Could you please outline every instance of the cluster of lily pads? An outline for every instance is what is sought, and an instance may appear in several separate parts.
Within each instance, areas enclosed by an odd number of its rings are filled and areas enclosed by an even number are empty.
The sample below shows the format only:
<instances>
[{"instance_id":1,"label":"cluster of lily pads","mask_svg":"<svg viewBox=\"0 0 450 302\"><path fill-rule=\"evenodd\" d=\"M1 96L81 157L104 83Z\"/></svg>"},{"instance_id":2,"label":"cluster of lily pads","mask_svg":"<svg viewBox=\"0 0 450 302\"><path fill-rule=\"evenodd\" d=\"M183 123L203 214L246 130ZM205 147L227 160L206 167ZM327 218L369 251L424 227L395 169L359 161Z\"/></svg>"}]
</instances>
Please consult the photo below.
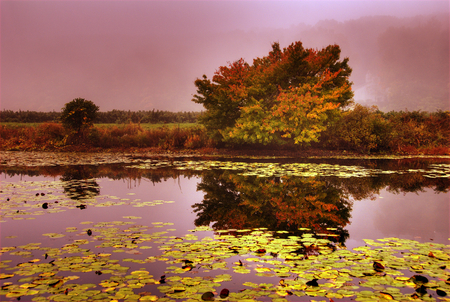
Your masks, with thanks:
<instances>
[{"instance_id":1,"label":"cluster of lily pads","mask_svg":"<svg viewBox=\"0 0 450 302\"><path fill-rule=\"evenodd\" d=\"M9 166L26 166L30 167L43 166L82 165L96 165L105 164L128 163L136 162L130 154L120 153L107 153L109 152L94 153L64 152L17 151L16 151L0 151L1 158L0 165Z\"/></svg>"},{"instance_id":2,"label":"cluster of lily pads","mask_svg":"<svg viewBox=\"0 0 450 302\"><path fill-rule=\"evenodd\" d=\"M399 300L414 297L433 300L428 294L435 290L438 297L446 297L450 287L449 270L447 266L450 259L449 247L442 244L422 244L414 241L389 238L377 241L366 240L367 245L350 251L345 249L336 249L328 239L308 233L298 236L279 237L274 235L284 232L269 232L263 229L256 230L240 230L248 233L240 236L219 233L213 238L205 237L200 242L190 243L191 237L180 238L180 242L164 246L166 256L176 265L169 267L167 273L178 275L194 269L218 270L232 270L236 274L244 274L253 273L257 276L277 278L278 282L270 283L243 282L243 290L229 295L230 301L253 300L262 297L268 297L278 301L285 301L289 297L325 297L335 299L353 297L359 301L368 301L388 299ZM177 298L199 298L179 290L187 287L182 278L177 276L171 279L169 284L161 287L162 292L176 294ZM230 269L226 260L235 258L241 255L241 260L235 261ZM309 248L315 252L313 254L298 252ZM219 279L228 279L232 276L219 274ZM435 278L430 280L420 274Z\"/></svg>"},{"instance_id":3,"label":"cluster of lily pads","mask_svg":"<svg viewBox=\"0 0 450 302\"><path fill-rule=\"evenodd\" d=\"M423 243L395 238L387 238L379 240L366 240L366 245L350 250L336 246L326 238L329 234L312 234L306 228L301 236L291 236L282 231L271 232L265 229L243 230L224 230L213 233L208 227L199 227L182 237L170 236L171 228L148 234L149 227L137 224L133 221L122 222L116 221L95 223L87 221L82 223L81 228L69 227L65 231L85 236L64 245L60 248L42 247L40 243L32 243L22 246L1 248L0 254L21 256L29 260L10 267L11 260L2 260L0 278L2 282L0 296L7 298L22 298L33 301L210 301L258 301L270 299L274 301L292 301L317 299L321 301L348 299L359 301L412 300L437 301L449 301L450 287L450 245ZM154 275L150 268L153 262L166 262L166 269L159 275ZM98 275L98 283L83 283L83 276L88 273ZM241 280L238 275L252 275L236 287L234 279ZM101 250L109 248L110 252L92 252L92 244ZM170 227L170 223L157 222L153 224L162 228ZM139 265L139 269L133 269L123 263ZM151 255L142 252L152 249L157 251ZM126 258L113 256L127 253ZM137 220L141 217L126 217L131 220ZM12 277L15 282L8 282Z\"/></svg>"},{"instance_id":4,"label":"cluster of lily pads","mask_svg":"<svg viewBox=\"0 0 450 302\"><path fill-rule=\"evenodd\" d=\"M193 170L198 171L214 169L229 170L237 171L241 175L247 176L270 177L275 176L280 177L284 176L305 177L328 176L334 176L342 178L357 177L364 177L385 174L423 173L424 177L437 178L450 178L450 164L430 164L428 169L409 169L397 171L365 168L360 166L356 166L336 165L324 163L275 163L253 162L217 161L210 160L206 161L183 161L161 160L149 160L143 163L128 166L128 168L151 169L157 169L163 167L172 167L181 170Z\"/></svg>"},{"instance_id":5,"label":"cluster of lily pads","mask_svg":"<svg viewBox=\"0 0 450 302\"><path fill-rule=\"evenodd\" d=\"M175 153L167 152L163 154L154 154L146 152L142 153L103 152L99 153L63 152L21 151L0 151L0 166L26 166L30 167L41 166L83 165L119 164L123 163L130 164L137 164L141 163L146 164L156 161L154 158L160 157L159 161L170 161L182 158L187 160L194 156L191 154ZM396 155L358 156L353 156L349 155L345 156L340 155L332 158L347 159L419 159L435 158L449 159L449 155L435 155L431 156L425 155L404 155L400 156ZM215 155L209 157L213 158L233 159L237 158L246 159L275 159L288 158L281 156L225 156ZM329 157L310 156L309 158L329 158ZM202 155L202 157L207 157L207 155Z\"/></svg>"},{"instance_id":6,"label":"cluster of lily pads","mask_svg":"<svg viewBox=\"0 0 450 302\"><path fill-rule=\"evenodd\" d=\"M1 261L2 272L0 275L0 279L8 279L16 276L22 277L15 282L6 282L2 284L1 294L11 298L27 296L34 301L109 301L126 297L132 299L134 294L133 290L138 283L143 284L155 282L150 276L143 277L142 273L133 271L128 275L129 267L123 265L119 259L111 259L111 253L99 252L95 253L86 247L95 243L94 248L103 249L107 247L114 248L111 252L118 253L123 252L136 255L152 247L138 244L148 241L158 241L166 231L152 234L141 234L150 227L136 225L131 221L115 221L94 223L90 221L81 222L82 228L74 227L67 227L66 232L73 233L81 238L65 244L60 248L42 247L40 243L31 243L26 245L14 247L2 247L0 251L3 254L33 258L39 252L42 256L19 264L14 267L9 267L10 260ZM81 278L90 272L110 277L102 280L97 284L83 284ZM66 236L63 234L48 233L42 234L56 240ZM172 223L155 223L155 227L163 227ZM139 219L141 217L125 216L125 220ZM131 225L130 227L123 229L123 226ZM111 289L117 289L114 293ZM81 281L77 283L73 280Z\"/></svg>"}]
</instances>

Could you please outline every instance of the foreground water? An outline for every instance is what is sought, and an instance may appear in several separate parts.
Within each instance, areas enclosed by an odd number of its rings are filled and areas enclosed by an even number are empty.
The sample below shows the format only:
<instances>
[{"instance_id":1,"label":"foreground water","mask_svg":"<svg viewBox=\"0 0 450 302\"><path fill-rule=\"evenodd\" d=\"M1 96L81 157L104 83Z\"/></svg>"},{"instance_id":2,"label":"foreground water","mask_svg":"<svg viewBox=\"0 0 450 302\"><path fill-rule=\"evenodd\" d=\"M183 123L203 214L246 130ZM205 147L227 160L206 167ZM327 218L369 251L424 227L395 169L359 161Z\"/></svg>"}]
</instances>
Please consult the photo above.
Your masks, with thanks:
<instances>
[{"instance_id":1,"label":"foreground water","mask_svg":"<svg viewBox=\"0 0 450 302\"><path fill-rule=\"evenodd\" d=\"M1 301L48 301L201 301L208 300L249 301L337 301L342 300L375 301L390 299L448 300L450 292L449 235L450 165L446 159L346 160L198 160L173 158L169 159L132 159L124 163L93 165L89 163L52 166L46 164L3 166L1 176Z\"/></svg>"}]
</instances>

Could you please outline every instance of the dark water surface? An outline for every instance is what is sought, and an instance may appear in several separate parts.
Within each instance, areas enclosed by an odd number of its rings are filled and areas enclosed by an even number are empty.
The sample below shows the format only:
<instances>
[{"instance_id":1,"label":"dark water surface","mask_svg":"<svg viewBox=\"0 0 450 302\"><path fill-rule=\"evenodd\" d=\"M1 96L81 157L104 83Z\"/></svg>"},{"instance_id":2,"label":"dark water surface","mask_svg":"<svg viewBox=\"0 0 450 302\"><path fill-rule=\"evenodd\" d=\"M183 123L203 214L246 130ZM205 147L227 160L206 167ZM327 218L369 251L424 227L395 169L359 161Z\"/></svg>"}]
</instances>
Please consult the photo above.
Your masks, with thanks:
<instances>
[{"instance_id":1,"label":"dark water surface","mask_svg":"<svg viewBox=\"0 0 450 302\"><path fill-rule=\"evenodd\" d=\"M1 301L14 301L19 297L24 301L189 301L202 301L203 293L212 292L218 300L221 289L226 288L232 293L225 300L267 301L281 299L290 301L332 298L336 301L354 298L365 290L381 295L387 288L358 288L358 281L339 290L334 279L333 287L314 274L304 275L270 269L266 271L254 260L245 261L257 256L282 262L286 259L252 242L244 249L228 246L236 255L224 255L219 248L190 250L189 245L215 246L223 233L236 236L267 233L268 238L289 238L311 236L328 240L332 250L352 249L366 245L365 239L393 238L397 240L409 239L422 243L449 244L450 164L445 160L408 160L269 161L221 161L149 160L134 164L60 166L56 167L4 167L1 171L1 297ZM304 280L297 293L294 286L282 293L270 288L269 284L280 287L280 279L299 280ZM305 259L318 253L314 245L299 244L296 254ZM319 280L320 286L311 292L305 282L313 277ZM434 291L447 286L440 275L432 294L437 299L441 298ZM245 289L259 292L239 297ZM334 296L325 296L331 287ZM248 267L248 272L239 271L240 267ZM450 274L447 266L441 273ZM346 296L344 290L356 292ZM403 273L410 278L415 272ZM254 247L261 251L255 255Z\"/></svg>"}]
</instances>

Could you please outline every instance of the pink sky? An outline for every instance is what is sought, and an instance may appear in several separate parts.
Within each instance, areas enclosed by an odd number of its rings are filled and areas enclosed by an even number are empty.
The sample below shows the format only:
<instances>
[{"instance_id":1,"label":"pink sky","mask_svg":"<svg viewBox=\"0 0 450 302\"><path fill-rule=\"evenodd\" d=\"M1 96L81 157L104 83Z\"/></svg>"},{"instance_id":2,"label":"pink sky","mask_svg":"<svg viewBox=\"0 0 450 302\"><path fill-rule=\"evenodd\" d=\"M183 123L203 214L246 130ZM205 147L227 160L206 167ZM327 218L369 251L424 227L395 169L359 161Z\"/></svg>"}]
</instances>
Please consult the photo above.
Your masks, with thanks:
<instances>
[{"instance_id":1,"label":"pink sky","mask_svg":"<svg viewBox=\"0 0 450 302\"><path fill-rule=\"evenodd\" d=\"M218 67L242 57L250 63L253 58L266 55L273 41L284 42L283 31L301 24L312 26L321 20L330 19L341 21L372 15L390 15L403 17L449 11L449 1L111 1L9 1L1 0L1 109L12 110L60 111L64 104L78 97L86 98L99 105L102 112L114 109L138 111L142 110L199 111L202 107L190 101L195 91L194 80L204 74L211 76ZM290 41L280 45L285 47Z\"/></svg>"}]
</instances>

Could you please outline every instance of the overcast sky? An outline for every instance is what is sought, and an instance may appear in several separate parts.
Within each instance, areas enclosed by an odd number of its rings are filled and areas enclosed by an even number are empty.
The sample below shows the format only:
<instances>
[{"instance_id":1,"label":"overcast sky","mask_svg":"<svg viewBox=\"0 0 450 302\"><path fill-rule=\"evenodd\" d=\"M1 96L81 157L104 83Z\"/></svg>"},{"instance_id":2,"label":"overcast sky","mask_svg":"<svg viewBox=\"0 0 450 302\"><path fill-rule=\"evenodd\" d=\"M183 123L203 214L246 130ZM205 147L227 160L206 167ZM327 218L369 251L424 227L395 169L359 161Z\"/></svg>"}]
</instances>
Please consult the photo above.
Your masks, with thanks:
<instances>
[{"instance_id":1,"label":"overcast sky","mask_svg":"<svg viewBox=\"0 0 450 302\"><path fill-rule=\"evenodd\" d=\"M210 77L219 66L243 57L250 63L254 57L266 55L277 36L262 37L259 33L274 29L288 29L303 23L311 26L324 19L343 21L373 15L388 15L402 17L445 12L449 11L449 1L144 1L7 1L1 0L1 109L12 110L60 111L64 104L78 97L88 99L99 105L102 112L114 109L127 110L146 110L195 111L202 110L201 106L190 101L195 91L194 80L204 74ZM238 32L255 32L255 40L240 41Z\"/></svg>"}]
</instances>

